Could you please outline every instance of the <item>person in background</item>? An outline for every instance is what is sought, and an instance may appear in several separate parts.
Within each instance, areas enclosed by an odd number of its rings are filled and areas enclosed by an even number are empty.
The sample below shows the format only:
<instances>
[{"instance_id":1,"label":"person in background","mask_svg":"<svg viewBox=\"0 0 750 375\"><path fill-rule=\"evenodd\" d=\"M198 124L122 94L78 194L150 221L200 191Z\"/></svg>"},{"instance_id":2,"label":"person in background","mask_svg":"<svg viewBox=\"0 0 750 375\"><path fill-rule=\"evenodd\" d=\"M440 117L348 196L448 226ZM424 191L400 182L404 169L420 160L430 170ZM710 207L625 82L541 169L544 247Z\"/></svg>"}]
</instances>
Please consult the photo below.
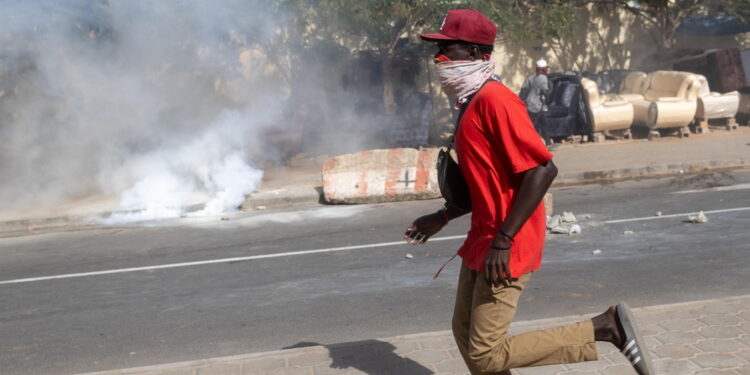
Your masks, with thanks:
<instances>
[{"instance_id":1,"label":"person in background","mask_svg":"<svg viewBox=\"0 0 750 375\"><path fill-rule=\"evenodd\" d=\"M543 139L546 145L551 146L551 140L547 133L545 126L543 113L546 109L546 102L551 86L547 76L549 68L547 62L543 59L539 59L536 63L535 73L527 78L522 87L519 97L523 100L526 105L529 116L537 132Z\"/></svg>"}]
</instances>

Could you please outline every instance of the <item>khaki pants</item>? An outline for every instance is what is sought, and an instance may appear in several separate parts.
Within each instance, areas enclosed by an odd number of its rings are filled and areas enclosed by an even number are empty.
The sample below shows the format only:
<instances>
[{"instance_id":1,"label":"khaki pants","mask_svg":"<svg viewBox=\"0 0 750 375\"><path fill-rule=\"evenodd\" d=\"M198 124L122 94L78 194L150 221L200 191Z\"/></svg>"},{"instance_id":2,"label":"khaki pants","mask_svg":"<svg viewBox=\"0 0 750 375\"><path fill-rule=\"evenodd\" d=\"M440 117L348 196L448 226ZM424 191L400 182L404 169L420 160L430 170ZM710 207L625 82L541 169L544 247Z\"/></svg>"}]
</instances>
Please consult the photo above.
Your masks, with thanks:
<instances>
[{"instance_id":1,"label":"khaki pants","mask_svg":"<svg viewBox=\"0 0 750 375\"><path fill-rule=\"evenodd\" d=\"M457 345L471 373L475 375L489 373L510 374L509 369L536 366L573 363L597 360L593 323L589 320L567 326L531 332L515 336L508 336L508 329L516 311L517 302L532 273L524 274L521 278L513 280L510 286L492 286L485 281L482 273L470 269L463 263L460 273L452 326Z\"/></svg>"}]
</instances>

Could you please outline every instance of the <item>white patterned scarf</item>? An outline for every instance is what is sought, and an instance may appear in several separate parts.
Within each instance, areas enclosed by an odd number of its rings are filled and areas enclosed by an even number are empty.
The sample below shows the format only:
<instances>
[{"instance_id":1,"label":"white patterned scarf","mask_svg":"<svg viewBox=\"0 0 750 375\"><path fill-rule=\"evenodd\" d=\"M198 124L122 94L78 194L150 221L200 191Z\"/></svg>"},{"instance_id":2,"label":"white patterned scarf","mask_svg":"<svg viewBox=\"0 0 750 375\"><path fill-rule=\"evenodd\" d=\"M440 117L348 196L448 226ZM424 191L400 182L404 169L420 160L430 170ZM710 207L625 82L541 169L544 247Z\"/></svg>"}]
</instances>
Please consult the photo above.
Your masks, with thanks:
<instances>
[{"instance_id":1,"label":"white patterned scarf","mask_svg":"<svg viewBox=\"0 0 750 375\"><path fill-rule=\"evenodd\" d=\"M455 104L457 109L466 101L469 96L477 92L483 85L486 81L492 77L495 67L494 61L490 60L485 61L481 60L467 61L449 61L437 63L435 66L442 89Z\"/></svg>"}]
</instances>

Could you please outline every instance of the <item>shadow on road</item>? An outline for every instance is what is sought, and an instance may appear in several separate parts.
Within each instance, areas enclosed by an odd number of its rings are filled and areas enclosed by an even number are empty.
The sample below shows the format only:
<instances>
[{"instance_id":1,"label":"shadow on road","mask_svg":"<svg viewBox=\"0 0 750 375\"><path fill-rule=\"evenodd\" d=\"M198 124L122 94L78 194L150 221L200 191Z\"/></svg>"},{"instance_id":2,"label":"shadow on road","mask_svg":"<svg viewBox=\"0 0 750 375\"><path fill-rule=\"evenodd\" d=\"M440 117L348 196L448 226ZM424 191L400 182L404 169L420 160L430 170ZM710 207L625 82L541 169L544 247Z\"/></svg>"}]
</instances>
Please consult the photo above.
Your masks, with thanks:
<instances>
[{"instance_id":1,"label":"shadow on road","mask_svg":"<svg viewBox=\"0 0 750 375\"><path fill-rule=\"evenodd\" d=\"M328 350L331 359L330 368L343 370L350 367L371 375L380 374L403 375L431 375L433 371L410 359L394 352L396 347L390 343L376 340L365 340L361 341L335 344L323 346ZM313 342L301 342L283 349L288 349L315 346L321 345Z\"/></svg>"}]
</instances>

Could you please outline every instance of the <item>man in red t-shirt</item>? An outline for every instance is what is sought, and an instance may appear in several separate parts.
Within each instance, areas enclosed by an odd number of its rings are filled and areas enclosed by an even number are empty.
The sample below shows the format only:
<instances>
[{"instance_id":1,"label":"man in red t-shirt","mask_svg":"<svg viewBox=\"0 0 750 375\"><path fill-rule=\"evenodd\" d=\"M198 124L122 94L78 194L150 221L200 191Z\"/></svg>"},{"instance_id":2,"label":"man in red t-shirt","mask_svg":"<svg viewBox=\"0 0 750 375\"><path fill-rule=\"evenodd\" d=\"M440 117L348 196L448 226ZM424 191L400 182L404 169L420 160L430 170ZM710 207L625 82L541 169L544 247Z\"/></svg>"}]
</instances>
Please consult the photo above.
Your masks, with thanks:
<instances>
[{"instance_id":1,"label":"man in red t-shirt","mask_svg":"<svg viewBox=\"0 0 750 375\"><path fill-rule=\"evenodd\" d=\"M596 341L607 341L620 348L640 374L653 374L645 346L632 320L632 316L626 304L613 305L603 314L576 324L513 336L508 336L508 328L515 313L518 300L533 271L540 269L546 228L544 207L541 201L557 173L552 157L532 125L523 102L503 84L493 79L494 63L490 58L496 31L495 25L476 10L456 10L448 12L439 33L420 35L423 40L437 42L436 68L443 90L461 111L454 142L460 168L469 189L472 205L471 228L464 243L457 253L462 259L452 326L457 345L472 374L489 373L509 373L508 369L515 368L597 360ZM420 217L408 228L404 236L407 243L422 244L450 221L466 212L449 205L437 212Z\"/></svg>"}]
</instances>

